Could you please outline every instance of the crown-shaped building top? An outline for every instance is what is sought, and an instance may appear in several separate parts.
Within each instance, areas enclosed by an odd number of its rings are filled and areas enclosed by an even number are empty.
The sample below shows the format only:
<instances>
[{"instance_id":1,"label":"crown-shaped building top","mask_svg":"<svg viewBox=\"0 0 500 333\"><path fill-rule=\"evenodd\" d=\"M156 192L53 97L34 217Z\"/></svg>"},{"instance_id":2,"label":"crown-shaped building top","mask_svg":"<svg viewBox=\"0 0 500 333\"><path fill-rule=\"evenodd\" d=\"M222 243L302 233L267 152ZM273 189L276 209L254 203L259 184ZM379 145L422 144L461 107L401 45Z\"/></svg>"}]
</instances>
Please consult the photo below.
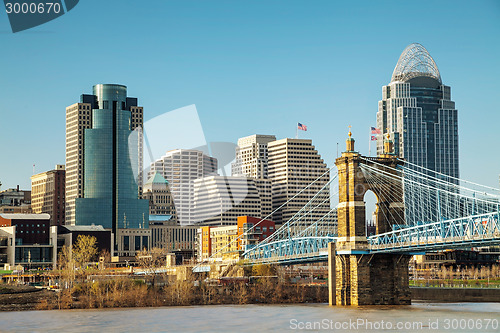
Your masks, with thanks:
<instances>
[{"instance_id":1,"label":"crown-shaped building top","mask_svg":"<svg viewBox=\"0 0 500 333\"><path fill-rule=\"evenodd\" d=\"M413 43L406 47L400 57L392 75L391 82L406 82L411 79L417 77L430 77L436 80L441 84L442 82L439 70L434 60L425 47L418 43Z\"/></svg>"}]
</instances>

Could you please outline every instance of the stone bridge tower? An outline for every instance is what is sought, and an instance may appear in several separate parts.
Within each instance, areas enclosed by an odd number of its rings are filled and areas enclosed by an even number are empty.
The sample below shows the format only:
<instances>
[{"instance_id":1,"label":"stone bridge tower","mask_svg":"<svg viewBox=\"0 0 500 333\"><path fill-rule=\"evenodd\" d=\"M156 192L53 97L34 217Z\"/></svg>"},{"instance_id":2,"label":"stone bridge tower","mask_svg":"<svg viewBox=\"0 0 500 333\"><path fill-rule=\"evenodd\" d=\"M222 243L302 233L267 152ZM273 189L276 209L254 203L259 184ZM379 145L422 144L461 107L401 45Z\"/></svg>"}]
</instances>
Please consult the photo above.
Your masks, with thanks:
<instances>
[{"instance_id":1,"label":"stone bridge tower","mask_svg":"<svg viewBox=\"0 0 500 333\"><path fill-rule=\"evenodd\" d=\"M404 224L404 208L401 185L385 182L383 176L375 182L367 180L360 166L365 164L378 169L386 173L396 174L396 166L405 163L392 153L392 141L387 138L384 143L385 154L379 157L364 157L354 150L354 140L349 131L349 137L346 141L348 149L335 161L338 169L339 191L338 220L338 239L334 250L329 253L335 256L329 259L331 273L335 272L335 277L330 275L330 304L345 305L407 304L411 303L408 276L409 255L393 254L369 254L366 232L366 218L364 197L366 192L371 189L378 199L376 211L376 234L392 231L392 225ZM388 193L388 185L395 191Z\"/></svg>"}]
</instances>

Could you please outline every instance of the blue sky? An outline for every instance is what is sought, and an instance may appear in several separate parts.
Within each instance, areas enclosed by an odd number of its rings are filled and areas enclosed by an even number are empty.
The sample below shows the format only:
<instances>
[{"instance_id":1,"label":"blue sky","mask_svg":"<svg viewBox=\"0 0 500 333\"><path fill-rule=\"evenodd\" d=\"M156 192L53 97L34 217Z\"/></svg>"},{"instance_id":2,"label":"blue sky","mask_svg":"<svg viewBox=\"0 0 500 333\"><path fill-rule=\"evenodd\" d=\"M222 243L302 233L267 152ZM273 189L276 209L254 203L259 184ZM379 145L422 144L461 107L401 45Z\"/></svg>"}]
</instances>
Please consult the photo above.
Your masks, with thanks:
<instances>
[{"instance_id":1,"label":"blue sky","mask_svg":"<svg viewBox=\"0 0 500 333\"><path fill-rule=\"evenodd\" d=\"M153 1L85 0L67 14L42 26L20 33L12 34L5 11L0 13L1 64L0 77L0 179L3 189L19 184L29 189L33 163L37 172L49 170L56 164L64 164L65 148L65 107L78 101L81 93L90 93L95 83L120 83L128 86L129 95L137 97L144 108L146 120L174 109L195 103L208 141L236 142L239 137L254 134L274 134L279 138L294 136L297 121L306 124L309 130L301 133L301 137L310 138L330 166L335 159L337 142L344 150L347 126L351 125L358 150L365 155L368 151L368 131L375 123L377 107L383 85L388 84L400 54L409 43L418 42L426 47L437 63L444 83L452 87L452 97L459 111L460 157L461 177L497 188L500 169L500 109L498 100L500 84L500 1L493 1L260 1Z\"/></svg>"}]
</instances>

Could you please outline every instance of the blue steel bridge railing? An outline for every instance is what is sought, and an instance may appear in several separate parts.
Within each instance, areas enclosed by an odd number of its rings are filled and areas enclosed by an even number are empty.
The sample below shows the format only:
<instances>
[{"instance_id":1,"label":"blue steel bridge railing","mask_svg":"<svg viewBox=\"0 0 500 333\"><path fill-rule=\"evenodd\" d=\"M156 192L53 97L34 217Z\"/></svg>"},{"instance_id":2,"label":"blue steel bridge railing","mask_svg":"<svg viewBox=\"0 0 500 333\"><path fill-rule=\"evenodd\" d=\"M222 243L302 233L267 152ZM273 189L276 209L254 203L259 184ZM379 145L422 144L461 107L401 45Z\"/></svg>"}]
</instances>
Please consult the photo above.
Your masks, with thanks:
<instances>
[{"instance_id":1,"label":"blue steel bridge railing","mask_svg":"<svg viewBox=\"0 0 500 333\"><path fill-rule=\"evenodd\" d=\"M425 224L400 229L389 232L368 237L368 246L365 253L410 253L423 252L444 249L474 247L500 244L500 212L496 212ZM268 243L259 244L246 252L245 259L254 264L261 263L286 263L323 261L327 259L327 251L328 243L336 241L336 235L331 234L317 237L313 236L290 238Z\"/></svg>"},{"instance_id":2,"label":"blue steel bridge railing","mask_svg":"<svg viewBox=\"0 0 500 333\"><path fill-rule=\"evenodd\" d=\"M335 241L335 236L312 237L301 237L285 239L273 242L257 245L246 253L245 259L255 264L258 263L274 263L278 262L282 263L293 262L299 262L323 260L327 257L327 253L328 243Z\"/></svg>"},{"instance_id":3,"label":"blue steel bridge railing","mask_svg":"<svg viewBox=\"0 0 500 333\"><path fill-rule=\"evenodd\" d=\"M430 223L400 229L389 232L368 237L369 249L370 253L396 252L408 252L429 251L442 249L484 246L500 244L500 212L495 212Z\"/></svg>"}]
</instances>

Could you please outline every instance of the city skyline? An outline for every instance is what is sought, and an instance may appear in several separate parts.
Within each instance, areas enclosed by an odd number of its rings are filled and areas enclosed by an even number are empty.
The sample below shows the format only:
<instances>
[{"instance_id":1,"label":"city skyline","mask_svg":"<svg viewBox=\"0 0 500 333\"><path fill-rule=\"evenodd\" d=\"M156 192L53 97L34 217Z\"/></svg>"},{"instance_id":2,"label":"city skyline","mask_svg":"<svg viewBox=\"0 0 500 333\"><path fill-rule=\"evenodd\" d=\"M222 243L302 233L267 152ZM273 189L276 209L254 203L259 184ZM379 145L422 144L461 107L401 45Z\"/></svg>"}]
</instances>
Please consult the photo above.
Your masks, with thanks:
<instances>
[{"instance_id":1,"label":"city skyline","mask_svg":"<svg viewBox=\"0 0 500 333\"><path fill-rule=\"evenodd\" d=\"M74 95L91 92L86 88L98 83L114 82L127 85L132 96L141 96L146 121L171 110L196 103L207 142L236 142L238 138L257 133L293 138L297 121L307 125L309 131L300 133L300 138L311 138L328 165L332 167L338 143L341 151L349 124L359 150L364 153L368 152L369 128L376 125L376 113L381 87L387 83L402 49L414 41L423 44L439 65L445 83L453 88L453 98L459 110L460 162L460 177L498 188L500 158L494 151L500 135L497 129L500 118L495 97L496 79L500 73L496 58L498 51L500 5L491 1L477 5L464 2L459 6L450 6L450 2L431 3L435 11L412 8L414 16L425 14L423 23L396 30L391 20L384 21L384 6L366 2L364 6L335 5L323 2L312 8L301 2L288 2L286 7L277 2L233 5L223 2L192 6L171 2L152 8L138 8L138 17L148 17L157 23L158 31L148 31L142 18L119 34L115 43L123 45L138 44L127 53L109 44L108 40L97 37L92 48L86 48L79 42L83 36L97 35L96 30L105 29L118 33L116 21L131 8L125 3L107 20L103 19L116 6L91 1L81 4L65 16L27 32L3 36L6 52L0 58L8 64L0 80L0 85L5 93L0 109L3 127L0 136L3 143L14 137L16 144L4 145L3 151L11 162L0 165L1 190L17 187L28 189L34 163L36 173L49 170L56 164L64 164L64 108L74 102ZM409 6L389 1L393 15L409 11ZM464 23L458 26L440 18L444 13ZM9 31L7 18L3 12L0 31ZM356 24L357 19L342 19L346 13L355 18L365 20L363 28ZM91 16L99 23L92 27L82 24ZM94 70L80 71L83 63L96 65ZM26 52L28 45L38 52ZM390 37L380 38L387 29ZM68 51L82 45L77 53ZM479 138L487 144L475 145ZM108 56L104 60L96 49ZM371 22L373 32L366 28ZM117 70L125 67L130 71Z\"/></svg>"}]
</instances>

